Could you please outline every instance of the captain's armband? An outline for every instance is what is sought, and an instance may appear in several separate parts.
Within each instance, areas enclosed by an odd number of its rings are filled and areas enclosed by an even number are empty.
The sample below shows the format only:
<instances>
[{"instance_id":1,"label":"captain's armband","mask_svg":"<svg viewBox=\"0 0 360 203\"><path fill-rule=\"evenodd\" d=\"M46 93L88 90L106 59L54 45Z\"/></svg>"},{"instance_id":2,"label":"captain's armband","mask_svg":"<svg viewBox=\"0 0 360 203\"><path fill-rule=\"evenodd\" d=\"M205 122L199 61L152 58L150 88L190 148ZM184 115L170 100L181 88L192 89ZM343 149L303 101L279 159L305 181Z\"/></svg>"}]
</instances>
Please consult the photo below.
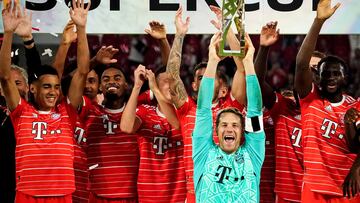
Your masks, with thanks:
<instances>
[{"instance_id":1,"label":"captain's armband","mask_svg":"<svg viewBox=\"0 0 360 203\"><path fill-rule=\"evenodd\" d=\"M245 131L250 132L257 132L262 131L264 130L263 121L263 117L261 114L260 116L250 117L245 117Z\"/></svg>"}]
</instances>

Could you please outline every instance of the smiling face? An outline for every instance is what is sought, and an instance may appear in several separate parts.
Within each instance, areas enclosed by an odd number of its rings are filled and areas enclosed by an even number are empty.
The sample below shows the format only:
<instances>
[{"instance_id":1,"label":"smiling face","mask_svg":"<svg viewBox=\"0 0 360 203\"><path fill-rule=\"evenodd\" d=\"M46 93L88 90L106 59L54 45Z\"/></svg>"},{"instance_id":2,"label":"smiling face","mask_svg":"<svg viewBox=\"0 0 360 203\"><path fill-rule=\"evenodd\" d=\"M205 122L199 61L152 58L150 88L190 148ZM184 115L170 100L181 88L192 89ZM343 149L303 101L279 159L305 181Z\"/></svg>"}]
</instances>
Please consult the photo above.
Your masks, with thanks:
<instances>
[{"instance_id":1,"label":"smiling face","mask_svg":"<svg viewBox=\"0 0 360 203\"><path fill-rule=\"evenodd\" d=\"M119 70L115 68L109 68L104 71L101 78L101 82L100 89L106 99L115 99L119 98L124 95L125 91L126 91L127 85L125 77L123 73Z\"/></svg>"},{"instance_id":2,"label":"smiling face","mask_svg":"<svg viewBox=\"0 0 360 203\"><path fill-rule=\"evenodd\" d=\"M35 102L40 110L43 111L48 111L55 107L55 106L60 95L60 82L58 76L54 75L46 74L41 76L40 77L40 78L30 86L30 90L31 92L34 96Z\"/></svg>"},{"instance_id":3,"label":"smiling face","mask_svg":"<svg viewBox=\"0 0 360 203\"><path fill-rule=\"evenodd\" d=\"M238 114L231 112L222 112L219 117L218 115L217 128L217 132L219 139L219 145L221 149L225 152L229 154L233 153L239 148L243 131L243 128L240 116Z\"/></svg>"},{"instance_id":4,"label":"smiling face","mask_svg":"<svg viewBox=\"0 0 360 203\"><path fill-rule=\"evenodd\" d=\"M338 63L334 63L326 64L326 62L322 63L322 68L320 68L320 86L323 92L324 92L329 95L340 94L345 83L345 79L344 72L341 67L342 66Z\"/></svg>"}]
</instances>

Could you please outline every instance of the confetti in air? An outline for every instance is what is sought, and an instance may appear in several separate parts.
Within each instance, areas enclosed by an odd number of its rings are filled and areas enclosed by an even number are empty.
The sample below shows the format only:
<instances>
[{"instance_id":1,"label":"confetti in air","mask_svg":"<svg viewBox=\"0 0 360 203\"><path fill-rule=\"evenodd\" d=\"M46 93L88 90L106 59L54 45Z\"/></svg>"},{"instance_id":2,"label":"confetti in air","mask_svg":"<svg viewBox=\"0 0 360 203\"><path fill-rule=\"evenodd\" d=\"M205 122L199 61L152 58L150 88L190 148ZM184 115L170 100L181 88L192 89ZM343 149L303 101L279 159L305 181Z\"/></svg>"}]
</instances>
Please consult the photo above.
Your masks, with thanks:
<instances>
[{"instance_id":1,"label":"confetti in air","mask_svg":"<svg viewBox=\"0 0 360 203\"><path fill-rule=\"evenodd\" d=\"M47 56L52 57L52 50L48 48L47 49L46 48L42 54L42 56L49 55Z\"/></svg>"}]
</instances>

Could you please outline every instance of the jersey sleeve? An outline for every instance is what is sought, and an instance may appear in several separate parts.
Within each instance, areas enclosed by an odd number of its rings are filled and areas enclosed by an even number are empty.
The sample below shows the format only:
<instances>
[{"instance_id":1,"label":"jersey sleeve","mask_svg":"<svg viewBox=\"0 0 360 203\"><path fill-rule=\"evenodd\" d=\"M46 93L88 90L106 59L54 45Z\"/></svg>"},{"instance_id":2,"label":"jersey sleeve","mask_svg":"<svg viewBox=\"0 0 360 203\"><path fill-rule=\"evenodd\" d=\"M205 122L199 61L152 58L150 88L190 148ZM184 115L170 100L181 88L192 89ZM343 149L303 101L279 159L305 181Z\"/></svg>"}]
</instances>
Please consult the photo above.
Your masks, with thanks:
<instances>
[{"instance_id":1,"label":"jersey sleeve","mask_svg":"<svg viewBox=\"0 0 360 203\"><path fill-rule=\"evenodd\" d=\"M194 183L195 189L205 166L207 155L211 147L214 145L213 140L212 114L211 107L214 89L214 79L210 78L204 77L201 82L199 93L198 102L196 113L195 125L192 138L193 143L193 155L192 155L194 163Z\"/></svg>"},{"instance_id":2,"label":"jersey sleeve","mask_svg":"<svg viewBox=\"0 0 360 203\"><path fill-rule=\"evenodd\" d=\"M180 120L186 116L191 109L191 108L194 104L194 102L190 97L189 95L185 103L180 107L176 109L176 113L179 120Z\"/></svg>"},{"instance_id":3,"label":"jersey sleeve","mask_svg":"<svg viewBox=\"0 0 360 203\"><path fill-rule=\"evenodd\" d=\"M317 86L314 85L314 82L312 85L312 89L310 93L305 97L301 99L300 100L300 105L302 109L305 108L307 108L312 101L318 99L319 99L319 91L317 87Z\"/></svg>"},{"instance_id":4,"label":"jersey sleeve","mask_svg":"<svg viewBox=\"0 0 360 203\"><path fill-rule=\"evenodd\" d=\"M146 117L148 114L148 108L147 110L146 105L141 105L137 107L136 111L136 115L140 120L141 122L146 121Z\"/></svg>"},{"instance_id":5,"label":"jersey sleeve","mask_svg":"<svg viewBox=\"0 0 360 203\"><path fill-rule=\"evenodd\" d=\"M138 97L137 104L140 105L142 104L155 105L157 104L157 102L153 93L151 90L146 90L145 92L141 93Z\"/></svg>"},{"instance_id":6,"label":"jersey sleeve","mask_svg":"<svg viewBox=\"0 0 360 203\"><path fill-rule=\"evenodd\" d=\"M19 103L16 108L12 111L11 110L10 117L11 119L14 127L17 126L18 126L18 121L22 113L24 108L28 105L29 105L22 97L19 101Z\"/></svg>"},{"instance_id":7,"label":"jersey sleeve","mask_svg":"<svg viewBox=\"0 0 360 203\"><path fill-rule=\"evenodd\" d=\"M278 93L276 93L276 98L275 102L273 106L269 111L271 117L275 122L279 117L279 116L281 113L283 109L284 105L287 105L284 99L284 96Z\"/></svg>"},{"instance_id":8,"label":"jersey sleeve","mask_svg":"<svg viewBox=\"0 0 360 203\"><path fill-rule=\"evenodd\" d=\"M256 75L246 75L246 89L248 105L247 110L247 114L245 120L245 142L244 146L247 150L251 158L257 177L260 177L261 166L262 166L265 156L265 136L263 124L262 111L262 99L260 87L257 79Z\"/></svg>"}]
</instances>

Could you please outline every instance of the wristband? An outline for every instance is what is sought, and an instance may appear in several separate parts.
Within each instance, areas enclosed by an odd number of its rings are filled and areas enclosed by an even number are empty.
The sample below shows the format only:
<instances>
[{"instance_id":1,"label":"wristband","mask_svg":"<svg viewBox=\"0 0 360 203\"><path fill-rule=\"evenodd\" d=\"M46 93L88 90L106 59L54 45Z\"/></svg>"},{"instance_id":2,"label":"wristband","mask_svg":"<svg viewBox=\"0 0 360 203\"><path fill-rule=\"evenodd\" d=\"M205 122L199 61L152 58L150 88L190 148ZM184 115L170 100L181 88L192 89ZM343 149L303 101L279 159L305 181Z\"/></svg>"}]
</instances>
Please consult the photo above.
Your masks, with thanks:
<instances>
[{"instance_id":1,"label":"wristband","mask_svg":"<svg viewBox=\"0 0 360 203\"><path fill-rule=\"evenodd\" d=\"M34 38L30 39L32 40L25 41L23 42L25 46L26 45L32 45L30 44L34 43Z\"/></svg>"}]
</instances>

